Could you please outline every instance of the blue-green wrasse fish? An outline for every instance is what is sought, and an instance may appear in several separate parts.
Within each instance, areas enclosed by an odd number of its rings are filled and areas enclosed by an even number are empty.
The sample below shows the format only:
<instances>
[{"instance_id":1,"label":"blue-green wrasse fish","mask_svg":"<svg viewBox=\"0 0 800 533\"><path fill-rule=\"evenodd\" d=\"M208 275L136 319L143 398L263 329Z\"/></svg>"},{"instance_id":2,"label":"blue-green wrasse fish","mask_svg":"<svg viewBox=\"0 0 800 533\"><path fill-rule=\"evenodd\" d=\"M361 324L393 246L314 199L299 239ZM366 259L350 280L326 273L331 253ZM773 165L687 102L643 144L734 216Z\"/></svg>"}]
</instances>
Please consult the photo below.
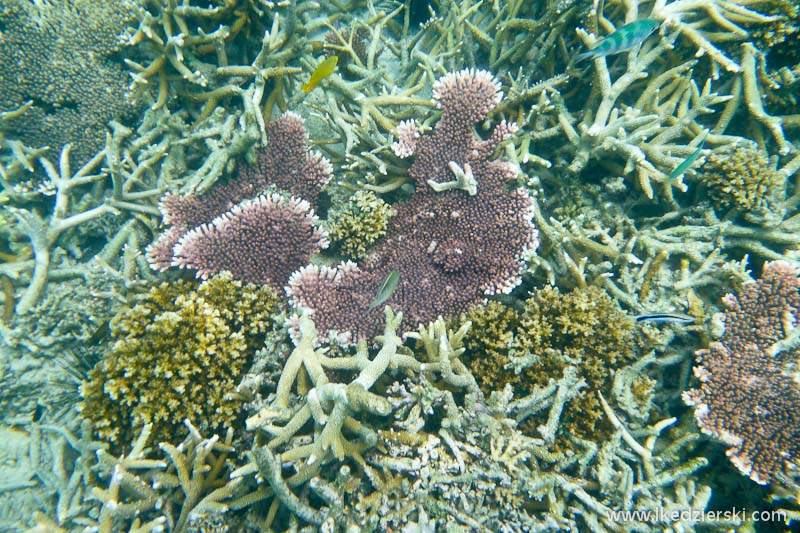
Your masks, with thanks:
<instances>
[{"instance_id":1,"label":"blue-green wrasse fish","mask_svg":"<svg viewBox=\"0 0 800 533\"><path fill-rule=\"evenodd\" d=\"M646 314L639 315L634 318L635 322L646 322L644 321L659 323L675 323L685 325L693 324L697 321L695 317L681 313L652 313Z\"/></svg>"},{"instance_id":2,"label":"blue-green wrasse fish","mask_svg":"<svg viewBox=\"0 0 800 533\"><path fill-rule=\"evenodd\" d=\"M372 310L386 301L390 298L397 288L400 280L400 273L392 269L386 277L376 293L375 297L369 306L368 310Z\"/></svg>"},{"instance_id":3,"label":"blue-green wrasse fish","mask_svg":"<svg viewBox=\"0 0 800 533\"><path fill-rule=\"evenodd\" d=\"M672 180L678 177L688 170L700 155L703 149L705 141L705 137L703 137L697 149L691 154L669 174L669 179Z\"/></svg>"},{"instance_id":4,"label":"blue-green wrasse fish","mask_svg":"<svg viewBox=\"0 0 800 533\"><path fill-rule=\"evenodd\" d=\"M590 50L576 56L576 61L580 61L587 58L603 57L615 54L632 49L642 44L661 24L658 20L645 18L632 22L621 27L601 40Z\"/></svg>"}]
</instances>

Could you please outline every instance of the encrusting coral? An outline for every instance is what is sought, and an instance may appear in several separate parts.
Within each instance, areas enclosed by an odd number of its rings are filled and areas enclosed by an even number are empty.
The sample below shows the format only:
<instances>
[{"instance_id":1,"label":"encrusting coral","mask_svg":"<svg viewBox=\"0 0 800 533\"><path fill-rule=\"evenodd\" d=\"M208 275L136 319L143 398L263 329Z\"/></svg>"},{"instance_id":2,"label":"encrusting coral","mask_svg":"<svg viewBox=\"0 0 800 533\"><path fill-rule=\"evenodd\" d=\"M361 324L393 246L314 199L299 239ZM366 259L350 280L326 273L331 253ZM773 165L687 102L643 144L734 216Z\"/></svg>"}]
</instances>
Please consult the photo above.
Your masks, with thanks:
<instances>
[{"instance_id":1,"label":"encrusting coral","mask_svg":"<svg viewBox=\"0 0 800 533\"><path fill-rule=\"evenodd\" d=\"M142 302L116 316L111 323L112 344L97 366L90 373L90 378L83 388L83 416L93 422L98 435L119 447L127 444L144 424L153 424L153 435L160 440L172 441L182 428L184 419L189 418L201 427L216 430L232 423L241 415L241 402L231 396L247 368L252 352L259 346L280 310L279 297L271 287L245 285L226 274L209 279L195 289L187 282L165 283L152 289Z\"/></svg>"},{"instance_id":2,"label":"encrusting coral","mask_svg":"<svg viewBox=\"0 0 800 533\"><path fill-rule=\"evenodd\" d=\"M390 223L386 238L363 264L346 263L333 267L307 266L293 275L288 289L294 304L313 312L320 331L350 341L372 337L379 329L381 310L368 308L383 280L392 269L400 274L399 286L386 302L403 311L409 324L426 323L440 315L449 317L462 313L489 294L508 292L519 282L520 261L523 254L537 245L537 234L532 224L532 200L524 189L509 190L510 183L517 179L517 168L504 160L491 158L497 146L515 130L512 125L502 121L487 140L477 139L472 126L485 118L502 98L499 85L487 71L464 70L446 75L434 84L434 100L443 111L432 135L421 135L413 149L415 160L408 173L416 184L416 191L411 201L394 205L397 214Z\"/></svg>"},{"instance_id":3,"label":"encrusting coral","mask_svg":"<svg viewBox=\"0 0 800 533\"><path fill-rule=\"evenodd\" d=\"M13 110L27 102L31 104L27 112L3 125L15 134L16 138L31 146L48 146L54 149L71 142L76 163L83 166L105 143L107 122L131 115L134 110L127 99L127 76L121 64L114 57L122 48L125 33L139 16L138 3L130 0L107 2L100 0L55 0L36 2L7 0L0 7L2 30L0 37L0 112Z\"/></svg>"},{"instance_id":4,"label":"encrusting coral","mask_svg":"<svg viewBox=\"0 0 800 533\"><path fill-rule=\"evenodd\" d=\"M683 396L686 402L694 407L695 418L701 430L728 446L727 455L740 472L761 484L775 482L795 485L795 499L800 495L797 472L800 462L800 390L797 379L797 371L800 354L800 329L796 326L800 311L800 286L797 269L786 262L765 263L761 278L744 286L738 294L728 294L722 299L725 306L725 333L719 341L712 342L708 348L698 351L699 363L693 371L701 382L699 387L685 392Z\"/></svg>"},{"instance_id":5,"label":"encrusting coral","mask_svg":"<svg viewBox=\"0 0 800 533\"><path fill-rule=\"evenodd\" d=\"M308 152L308 141L302 119L296 114L288 113L268 124L269 145L259 152L256 163L240 170L239 175L201 195L191 194L186 197L169 194L163 198L160 205L165 223L172 226L148 247L148 259L153 268L165 270L172 266L197 270L198 277L204 278L222 271L230 271L234 278L253 283L268 284L278 289L287 282L291 273L308 262L311 256L327 246L326 234L318 227L317 218L309 202L316 204L320 191L330 178L331 170L329 163L319 154ZM290 199L269 190L272 186L290 193Z\"/></svg>"}]
</instances>

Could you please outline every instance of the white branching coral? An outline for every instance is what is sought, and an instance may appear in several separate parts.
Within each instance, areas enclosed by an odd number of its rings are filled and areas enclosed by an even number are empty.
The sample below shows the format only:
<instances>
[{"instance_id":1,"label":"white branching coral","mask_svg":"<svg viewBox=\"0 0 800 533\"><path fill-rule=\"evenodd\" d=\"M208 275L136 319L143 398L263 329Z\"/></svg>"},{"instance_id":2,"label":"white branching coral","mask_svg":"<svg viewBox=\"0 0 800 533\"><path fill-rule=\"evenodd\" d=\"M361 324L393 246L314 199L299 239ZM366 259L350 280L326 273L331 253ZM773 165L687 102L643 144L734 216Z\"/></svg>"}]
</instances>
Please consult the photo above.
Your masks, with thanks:
<instances>
[{"instance_id":1,"label":"white branching coral","mask_svg":"<svg viewBox=\"0 0 800 533\"><path fill-rule=\"evenodd\" d=\"M731 96L714 93L710 79L701 88L692 77L693 61L676 66L651 79L632 104L625 104L621 96L630 98L632 89L637 82L648 77L648 69L666 50L669 43L664 40L649 48L633 52L626 72L612 81L605 57L594 61L600 96L597 106L587 106L576 128L574 119L563 106L559 112L559 122L569 141L575 146L575 154L569 168L572 173L580 173L591 160L600 161L623 160L622 173L635 175L642 190L649 199L654 198L654 185L660 185L666 198L672 202L672 189L687 190L680 176L670 179L671 172L697 149L706 129L698 121L699 116L713 114L714 108L730 100ZM708 142L724 143L726 139L715 137ZM718 120L725 119L723 113ZM683 141L688 137L690 142Z\"/></svg>"},{"instance_id":2,"label":"white branching coral","mask_svg":"<svg viewBox=\"0 0 800 533\"><path fill-rule=\"evenodd\" d=\"M765 4L765 0L677 0L670 2L666 0L657 0L653 2L625 1L614 0L607 5L622 4L628 15L634 19L642 16L649 11L649 17L663 22L668 32L674 30L691 42L696 49L696 57L707 55L712 62L712 72L715 79L719 76L719 66L730 72L739 72L743 66L721 48L720 44L746 40L750 35L743 25L769 23L780 17L765 15L752 7ZM611 25L608 21L601 18L604 26Z\"/></svg>"}]
</instances>

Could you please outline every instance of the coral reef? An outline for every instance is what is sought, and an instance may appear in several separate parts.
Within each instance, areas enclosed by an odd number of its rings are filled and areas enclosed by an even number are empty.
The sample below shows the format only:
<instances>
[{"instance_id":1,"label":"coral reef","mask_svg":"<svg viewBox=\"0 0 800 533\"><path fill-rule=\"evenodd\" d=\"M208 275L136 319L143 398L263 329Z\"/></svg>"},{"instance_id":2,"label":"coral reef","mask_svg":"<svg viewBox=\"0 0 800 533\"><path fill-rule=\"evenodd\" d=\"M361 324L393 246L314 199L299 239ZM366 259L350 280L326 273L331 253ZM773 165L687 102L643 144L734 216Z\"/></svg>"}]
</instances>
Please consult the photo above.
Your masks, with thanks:
<instances>
[{"instance_id":1,"label":"coral reef","mask_svg":"<svg viewBox=\"0 0 800 533\"><path fill-rule=\"evenodd\" d=\"M31 103L25 114L8 121L2 127L27 145L38 147L48 146L55 150L66 144L72 144L75 163L82 166L105 145L107 123L125 116L131 118L135 110L127 100L127 74L116 56L122 50L124 37L140 15L138 3L130 0L109 3L101 0L54 0L39 2L8 0L2 5L2 37L0 41L0 112L13 111L27 102Z\"/></svg>"},{"instance_id":2,"label":"coral reef","mask_svg":"<svg viewBox=\"0 0 800 533\"><path fill-rule=\"evenodd\" d=\"M496 81L485 71L463 70L443 77L435 84L434 99L443 110L433 134L420 137L414 152L415 159L408 173L417 184L412 200L395 206L397 214L390 223L387 237L362 265L347 263L334 267L309 266L298 271L290 281L289 292L294 304L313 312L320 330L341 339L353 341L374 336L378 329L379 309L367 310L378 287L390 270L400 273L399 286L387 302L402 310L411 324L427 322L439 316L453 316L463 312L490 294L510 291L519 281L520 259L525 252L537 246L536 232L531 223L531 199L523 189L508 191L508 184L517 178L517 169L504 160L490 158L495 149L515 128L504 122L497 126L488 141L476 139L472 126L486 117L502 96Z\"/></svg>"},{"instance_id":3,"label":"coral reef","mask_svg":"<svg viewBox=\"0 0 800 533\"><path fill-rule=\"evenodd\" d=\"M132 308L117 315L111 322L112 345L91 373L83 388L82 415L93 422L96 433L118 448L127 445L145 424L152 424L154 438L173 441L186 418L192 419L203 428L216 429L232 424L240 415L241 401L229 395L244 374L253 351L263 340L280 308L279 298L271 288L243 284L225 274L203 282L194 290L188 282L165 283L152 289L145 299Z\"/></svg>"},{"instance_id":4,"label":"coral reef","mask_svg":"<svg viewBox=\"0 0 800 533\"><path fill-rule=\"evenodd\" d=\"M747 485L747 509L775 508L765 497L786 498L787 520L800 520L798 487L792 435L796 340L795 305L751 305L753 293L767 301L797 285L782 262L752 285L747 270L778 259L796 267L800 252L798 115L797 6L786 0L713 0L385 1L151 0L100 5L96 0L0 1L0 56L46 69L20 82L48 80L54 96L24 97L10 86L0 110L0 421L0 529L41 531L434 531L706 531L753 527L752 523L664 517L743 502L729 481ZM93 89L107 82L84 138L60 139L22 136L45 114L71 127L78 105L62 96ZM660 25L640 46L586 61L581 54L623 26L644 18ZM631 315L680 312L696 319L686 325L631 323ZM186 275L170 266L184 266L205 277L226 269L238 278L153 286ZM310 93L301 90L320 61L336 54L339 66ZM392 271L401 281L381 308L369 309L378 288ZM292 272L291 297L299 309L286 323L279 301ZM26 31L31 43L64 42L37 56L19 38ZM701 354L700 384L691 382L694 351L711 343ZM650 519L614 520L613 511L651 512ZM97 13L109 19L93 36L85 31ZM76 399L82 381L86 397L81 421ZM703 436L697 425L723 439L722 448ZM758 488L737 467L769 484ZM37 12L52 21L24 25ZM780 265L780 284L765 285ZM757 336L778 332L768 347ZM323 249L326 229L336 246Z\"/></svg>"},{"instance_id":5,"label":"coral reef","mask_svg":"<svg viewBox=\"0 0 800 533\"><path fill-rule=\"evenodd\" d=\"M273 106L277 103L285 107L284 76L301 72L299 68L285 65L296 62L304 46L301 38L305 33L299 19L309 6L251 0L215 1L208 3L186 2L178 6L169 0L147 1L137 27L128 40L128 44L134 46L136 55L126 59L133 78L130 89L136 99L145 95L152 100L152 109L188 107L199 120L208 117L218 105L228 104L238 96L248 93L249 101L242 99L243 107L263 105L267 121L271 118ZM263 135L264 121L261 117L259 125Z\"/></svg>"},{"instance_id":6,"label":"coral reef","mask_svg":"<svg viewBox=\"0 0 800 533\"><path fill-rule=\"evenodd\" d=\"M797 485L796 473L800 452L797 441L800 394L795 376L799 353L797 319L800 308L798 270L785 262L772 262L765 264L760 280L746 284L738 294L728 294L724 299L725 309L725 334L706 349L698 351L699 365L693 370L701 382L700 386L684 393L684 400L694 407L698 425L705 432L729 447L726 453L736 467L745 475L762 485L774 481L791 480Z\"/></svg>"},{"instance_id":7,"label":"coral reef","mask_svg":"<svg viewBox=\"0 0 800 533\"><path fill-rule=\"evenodd\" d=\"M492 530L614 529L609 512L618 509L705 508L711 498L709 489L692 477L707 461L690 453L698 434L673 427L674 417L631 432L601 396L602 409L615 430L606 438L575 441L581 444L567 454L541 439L519 432L516 415L537 408L545 411L555 427L565 412L564 401L553 400L553 391L568 387L573 378L554 379L547 391L538 389L530 396L513 401L509 388L484 400L471 376L460 360L470 322L453 331L441 319L408 336L417 341L412 351L397 338L401 316L385 308L386 326L373 358L363 342L351 353L332 358L318 347L314 325L306 316L300 320L301 337L285 366L276 393L246 423L256 434L254 447L242 472L257 473L275 498L262 528L299 529L305 524L332 531L347 531L355 527L378 530L413 528ZM659 527L661 521L632 523L624 531ZM690 519L680 522L690 532L695 523ZM327 380L334 371L345 380Z\"/></svg>"},{"instance_id":8,"label":"coral reef","mask_svg":"<svg viewBox=\"0 0 800 533\"><path fill-rule=\"evenodd\" d=\"M189 435L177 446L168 442L159 443L157 452L149 447L152 425L145 425L130 444L128 453L117 456L110 454L102 443L89 440L83 433L75 434L56 427L37 427L31 438L31 448L42 448L31 452L31 457L37 456L33 468L57 500L56 511L50 518L41 507L16 523L17 528L31 525L30 532L68 532L88 529L102 533L121 531L170 531L187 533L198 530L204 519L213 525L225 511L245 507L264 498L265 494L250 491L243 478L233 476L236 459L232 431L228 430L223 439L216 435L205 437L188 420L184 422ZM226 527L231 527L238 522L233 519L226 521ZM78 460L72 463L70 458L77 455ZM81 432L91 432L85 426Z\"/></svg>"},{"instance_id":9,"label":"coral reef","mask_svg":"<svg viewBox=\"0 0 800 533\"><path fill-rule=\"evenodd\" d=\"M294 196L287 199L275 193L269 194L270 187L276 187L316 203L320 190L330 177L330 164L318 154L308 154L307 137L300 116L289 113L269 124L268 132L271 143L259 155L255 164L240 171L238 178L217 186L205 194L183 197L168 195L162 199L160 206L166 223L172 226L148 248L148 259L153 268L165 270L172 266L197 270L198 278L229 270L236 279L252 283L268 284L280 289L293 271L307 263L312 255L327 246L327 237L317 226L317 219L309 203Z\"/></svg>"},{"instance_id":10,"label":"coral reef","mask_svg":"<svg viewBox=\"0 0 800 533\"><path fill-rule=\"evenodd\" d=\"M109 203L104 201L97 202L91 195L84 196L85 201L75 201L74 197L86 186L106 178L102 173L95 173L106 154L104 149L73 174L71 170L70 157L71 150L70 145L65 145L61 153L58 170L47 158L40 157L39 162L46 172L50 187L55 197L50 216L42 217L36 209L10 207L10 212L18 222L12 230L13 234L26 236L30 241L33 254L31 280L16 306L16 313L21 314L27 313L40 297L46 285L50 270L51 256L58 241L63 239L65 234L82 224L109 214L117 214L119 211ZM24 262L17 262L17 266L24 266Z\"/></svg>"},{"instance_id":11,"label":"coral reef","mask_svg":"<svg viewBox=\"0 0 800 533\"><path fill-rule=\"evenodd\" d=\"M108 332L108 323L139 291L138 283L126 287L123 279L112 271L103 269L98 266L75 277L69 276L61 280L62 273L57 272L57 280L51 282L41 301L26 315L15 315L8 321L0 325L0 341L2 345L0 360L0 372L7 381L0 392L0 419L5 423L62 423L74 429L79 419L76 410L81 382L105 348L102 343ZM48 389L48 394L41 394L42 387Z\"/></svg>"}]
</instances>

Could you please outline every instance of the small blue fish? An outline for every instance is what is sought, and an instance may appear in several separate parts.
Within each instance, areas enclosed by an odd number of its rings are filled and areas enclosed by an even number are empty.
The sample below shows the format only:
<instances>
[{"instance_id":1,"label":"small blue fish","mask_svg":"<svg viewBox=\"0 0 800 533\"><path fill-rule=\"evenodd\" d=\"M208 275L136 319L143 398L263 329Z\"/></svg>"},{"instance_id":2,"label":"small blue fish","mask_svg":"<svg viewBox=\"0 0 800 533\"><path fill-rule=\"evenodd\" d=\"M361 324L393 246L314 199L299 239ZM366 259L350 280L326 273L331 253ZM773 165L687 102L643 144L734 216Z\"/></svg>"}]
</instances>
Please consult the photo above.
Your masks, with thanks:
<instances>
[{"instance_id":1,"label":"small blue fish","mask_svg":"<svg viewBox=\"0 0 800 533\"><path fill-rule=\"evenodd\" d=\"M673 170L669 176L669 180L673 180L681 175L690 168L693 163L694 163L701 153L703 149L705 141L704 137L698 148Z\"/></svg>"},{"instance_id":2,"label":"small blue fish","mask_svg":"<svg viewBox=\"0 0 800 533\"><path fill-rule=\"evenodd\" d=\"M375 297L369 306L368 310L370 311L388 300L396 290L399 284L400 278L399 272L392 270L388 274L376 293Z\"/></svg>"},{"instance_id":3,"label":"small blue fish","mask_svg":"<svg viewBox=\"0 0 800 533\"><path fill-rule=\"evenodd\" d=\"M648 321L658 323L675 323L685 325L696 323L696 318L682 313L652 313L650 314L644 314L636 316L634 320L638 323Z\"/></svg>"},{"instance_id":4,"label":"small blue fish","mask_svg":"<svg viewBox=\"0 0 800 533\"><path fill-rule=\"evenodd\" d=\"M623 26L601 40L590 50L576 56L576 61L580 61L587 58L602 57L615 54L632 49L642 44L661 24L658 20L645 18L638 20Z\"/></svg>"}]
</instances>

